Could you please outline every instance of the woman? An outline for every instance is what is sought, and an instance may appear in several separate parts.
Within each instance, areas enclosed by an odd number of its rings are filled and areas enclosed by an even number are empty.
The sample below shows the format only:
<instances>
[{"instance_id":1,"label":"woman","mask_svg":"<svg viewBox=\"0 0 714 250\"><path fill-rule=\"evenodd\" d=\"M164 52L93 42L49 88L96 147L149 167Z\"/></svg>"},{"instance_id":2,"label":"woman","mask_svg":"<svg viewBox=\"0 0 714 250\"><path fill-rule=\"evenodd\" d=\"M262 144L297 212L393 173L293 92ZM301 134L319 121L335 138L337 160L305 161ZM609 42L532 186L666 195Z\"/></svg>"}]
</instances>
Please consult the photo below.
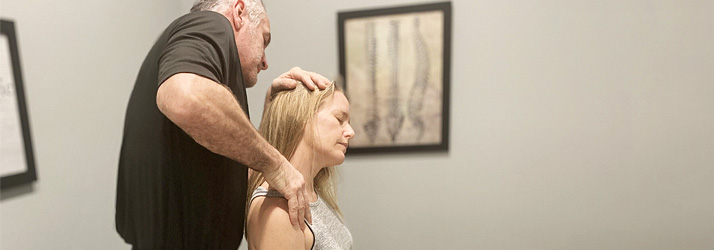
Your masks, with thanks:
<instances>
[{"instance_id":1,"label":"woman","mask_svg":"<svg viewBox=\"0 0 714 250\"><path fill-rule=\"evenodd\" d=\"M287 202L282 196L265 182L260 172L251 172L248 190L253 190L247 211L246 236L250 249L352 249L352 236L342 221L342 215L337 203L334 184L335 166L344 162L348 142L355 134L349 123L349 103L343 93L333 83L324 90L309 91L299 83L297 89L280 92L266 108L260 127L260 132L268 142L278 149L305 178L306 190L313 190L308 195L313 222L303 229L295 228L290 224Z\"/></svg>"}]
</instances>

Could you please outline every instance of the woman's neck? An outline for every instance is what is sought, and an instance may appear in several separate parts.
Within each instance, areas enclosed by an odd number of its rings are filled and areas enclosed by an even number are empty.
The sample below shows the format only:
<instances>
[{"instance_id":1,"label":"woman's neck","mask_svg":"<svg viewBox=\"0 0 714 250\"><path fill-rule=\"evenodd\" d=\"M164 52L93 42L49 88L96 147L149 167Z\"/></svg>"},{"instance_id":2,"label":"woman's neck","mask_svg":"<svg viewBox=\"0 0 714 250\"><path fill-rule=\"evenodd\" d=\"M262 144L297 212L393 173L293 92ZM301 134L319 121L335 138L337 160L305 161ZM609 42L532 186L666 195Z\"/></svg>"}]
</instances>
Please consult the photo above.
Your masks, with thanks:
<instances>
[{"instance_id":1,"label":"woman's neck","mask_svg":"<svg viewBox=\"0 0 714 250\"><path fill-rule=\"evenodd\" d=\"M304 176L305 180L305 188L308 192L308 199L311 203L317 201L317 194L314 188L314 179L320 169L317 165L315 159L314 155L310 148L301 141L297 147L295 152L289 162Z\"/></svg>"}]
</instances>

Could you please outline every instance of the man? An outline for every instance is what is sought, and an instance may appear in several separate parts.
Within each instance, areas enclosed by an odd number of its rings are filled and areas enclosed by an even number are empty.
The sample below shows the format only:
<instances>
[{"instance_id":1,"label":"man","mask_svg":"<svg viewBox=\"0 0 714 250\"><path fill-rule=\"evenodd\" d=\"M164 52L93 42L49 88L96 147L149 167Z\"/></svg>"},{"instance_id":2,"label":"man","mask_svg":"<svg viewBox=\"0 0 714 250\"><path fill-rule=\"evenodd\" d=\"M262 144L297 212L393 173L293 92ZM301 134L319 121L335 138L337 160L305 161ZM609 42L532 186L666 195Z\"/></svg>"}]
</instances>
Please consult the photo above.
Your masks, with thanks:
<instances>
[{"instance_id":1,"label":"man","mask_svg":"<svg viewBox=\"0 0 714 250\"><path fill-rule=\"evenodd\" d=\"M116 211L117 232L136 249L238 249L243 232L247 181L247 167L263 173L270 185L275 187L288 198L290 219L294 227L304 227L304 219L311 220L306 196L304 178L279 152L262 139L249 121L245 88L254 86L257 81L257 73L268 68L264 51L270 41L270 26L261 0L200 0L195 4L190 13L177 19L164 31L143 62L128 104L119 164ZM330 82L320 75L294 68L273 81L265 101L270 101L270 93L285 88L293 88L298 80L305 83L309 89L324 88Z\"/></svg>"}]
</instances>

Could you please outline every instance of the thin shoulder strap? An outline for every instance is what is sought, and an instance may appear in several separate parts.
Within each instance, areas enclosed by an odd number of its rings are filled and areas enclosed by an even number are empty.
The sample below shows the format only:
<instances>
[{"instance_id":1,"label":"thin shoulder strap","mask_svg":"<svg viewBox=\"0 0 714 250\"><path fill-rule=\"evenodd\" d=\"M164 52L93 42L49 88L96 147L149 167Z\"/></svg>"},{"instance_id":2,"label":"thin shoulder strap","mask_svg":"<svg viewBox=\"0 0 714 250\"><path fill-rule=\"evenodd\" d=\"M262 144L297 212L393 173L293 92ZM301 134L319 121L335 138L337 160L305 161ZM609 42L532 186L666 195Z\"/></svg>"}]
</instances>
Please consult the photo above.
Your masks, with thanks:
<instances>
[{"instance_id":1,"label":"thin shoulder strap","mask_svg":"<svg viewBox=\"0 0 714 250\"><path fill-rule=\"evenodd\" d=\"M312 227L308 222L306 218L305 221L305 223L311 232L313 237L313 240L312 245L310 249L310 250L314 250L316 242L316 236L315 232Z\"/></svg>"},{"instance_id":2,"label":"thin shoulder strap","mask_svg":"<svg viewBox=\"0 0 714 250\"><path fill-rule=\"evenodd\" d=\"M283 198L284 197L282 194L275 190L268 190L263 187L258 187L253 193L251 198L250 203L257 197L263 196L268 197L279 197Z\"/></svg>"}]
</instances>

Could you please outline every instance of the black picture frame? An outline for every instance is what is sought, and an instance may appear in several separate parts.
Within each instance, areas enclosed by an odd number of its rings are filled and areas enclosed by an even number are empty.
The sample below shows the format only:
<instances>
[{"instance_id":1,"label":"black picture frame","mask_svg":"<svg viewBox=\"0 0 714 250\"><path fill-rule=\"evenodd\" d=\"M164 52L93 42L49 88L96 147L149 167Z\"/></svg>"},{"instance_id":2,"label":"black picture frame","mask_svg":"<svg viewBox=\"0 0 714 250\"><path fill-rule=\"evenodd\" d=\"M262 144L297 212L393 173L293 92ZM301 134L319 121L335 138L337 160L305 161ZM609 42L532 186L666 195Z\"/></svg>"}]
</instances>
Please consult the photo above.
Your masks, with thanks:
<instances>
[{"instance_id":1,"label":"black picture frame","mask_svg":"<svg viewBox=\"0 0 714 250\"><path fill-rule=\"evenodd\" d=\"M23 82L20 59L17 42L14 22L9 20L2 19L0 22L1 35L7 37L9 51L8 51L11 61L10 65L14 83L14 91L8 90L6 93L15 92L19 117L19 122L22 132L22 144L18 150L24 151L26 167L21 173L3 174L0 179L0 189L5 190L9 188L33 182L37 180L32 142L30 133L30 129ZM5 117L3 118L16 119L12 117Z\"/></svg>"},{"instance_id":2,"label":"black picture frame","mask_svg":"<svg viewBox=\"0 0 714 250\"><path fill-rule=\"evenodd\" d=\"M347 154L362 154L404 152L448 151L449 143L449 114L452 6L450 2L433 3L407 6L351 11L338 12L339 66L344 82L344 90L351 104L350 119L356 135L350 142Z\"/></svg>"}]
</instances>

